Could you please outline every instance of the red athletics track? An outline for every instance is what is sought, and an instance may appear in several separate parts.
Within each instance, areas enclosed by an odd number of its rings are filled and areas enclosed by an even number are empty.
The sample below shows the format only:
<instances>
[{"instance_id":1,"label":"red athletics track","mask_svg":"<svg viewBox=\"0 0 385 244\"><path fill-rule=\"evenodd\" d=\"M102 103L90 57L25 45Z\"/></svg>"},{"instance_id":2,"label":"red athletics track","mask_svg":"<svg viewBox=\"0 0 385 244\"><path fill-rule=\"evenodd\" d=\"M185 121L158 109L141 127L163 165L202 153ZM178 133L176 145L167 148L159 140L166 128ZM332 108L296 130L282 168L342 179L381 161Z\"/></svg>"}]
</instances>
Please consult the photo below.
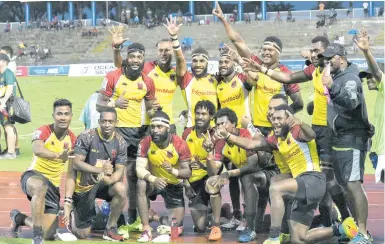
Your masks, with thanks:
<instances>
[{"instance_id":1,"label":"red athletics track","mask_svg":"<svg viewBox=\"0 0 385 244\"><path fill-rule=\"evenodd\" d=\"M30 204L26 197L21 190L20 181L21 172L0 172L0 236L9 236L9 228L10 222L9 213L11 209L16 208L25 213L30 215ZM368 227L374 238L374 243L379 244L384 244L384 184L375 184L374 179L374 175L365 175L365 180L364 187L367 193L369 200L369 212ZM178 242L179 243L207 243L206 235L199 235L192 232L192 222L188 208L186 208L186 213L187 217L184 224L185 228L185 232ZM231 243L237 243L238 235L234 232L226 232L223 236L222 242ZM164 212L164 204L160 196L159 196L157 200L151 204L153 209L157 212L161 214ZM24 228L20 235L21 237L30 238L33 234L28 228ZM230 202L227 186L222 192L223 198L223 202ZM258 235L257 243L262 243L267 236L265 235ZM64 179L63 179L60 190L62 197L64 194ZM130 240L131 241L135 241L137 234L132 234ZM154 236L156 235L154 231Z\"/></svg>"}]
</instances>

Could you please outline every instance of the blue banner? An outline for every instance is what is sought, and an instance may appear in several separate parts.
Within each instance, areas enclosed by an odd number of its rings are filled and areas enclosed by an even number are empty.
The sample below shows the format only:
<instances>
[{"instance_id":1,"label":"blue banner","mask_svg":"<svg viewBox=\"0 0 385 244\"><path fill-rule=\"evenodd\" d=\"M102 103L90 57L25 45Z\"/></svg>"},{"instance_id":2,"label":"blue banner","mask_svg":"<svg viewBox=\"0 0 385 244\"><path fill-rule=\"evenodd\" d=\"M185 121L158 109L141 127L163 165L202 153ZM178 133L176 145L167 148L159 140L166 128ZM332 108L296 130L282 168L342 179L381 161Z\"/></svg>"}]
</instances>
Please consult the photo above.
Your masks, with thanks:
<instances>
[{"instance_id":1,"label":"blue banner","mask_svg":"<svg viewBox=\"0 0 385 244\"><path fill-rule=\"evenodd\" d=\"M295 71L302 70L306 67L305 62L304 60L281 60L281 63L289 68L290 70ZM368 69L368 65L365 59L348 59L348 61L357 65L359 70L364 70ZM384 58L379 58L375 60L378 62L384 62Z\"/></svg>"},{"instance_id":2,"label":"blue banner","mask_svg":"<svg viewBox=\"0 0 385 244\"><path fill-rule=\"evenodd\" d=\"M67 76L69 73L69 65L64 65L66 66L32 66L28 67L28 75L31 76L60 76L62 75Z\"/></svg>"}]
</instances>

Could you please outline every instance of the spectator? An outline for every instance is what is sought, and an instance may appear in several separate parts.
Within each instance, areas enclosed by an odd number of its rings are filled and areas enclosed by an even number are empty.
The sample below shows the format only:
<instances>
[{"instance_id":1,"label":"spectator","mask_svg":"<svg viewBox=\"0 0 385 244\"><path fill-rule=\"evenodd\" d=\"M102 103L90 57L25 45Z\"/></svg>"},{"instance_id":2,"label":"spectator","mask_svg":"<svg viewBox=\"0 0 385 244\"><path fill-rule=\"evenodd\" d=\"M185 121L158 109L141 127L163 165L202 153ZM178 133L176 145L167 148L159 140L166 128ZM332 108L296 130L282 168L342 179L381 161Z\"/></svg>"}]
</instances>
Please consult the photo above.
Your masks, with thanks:
<instances>
[{"instance_id":1,"label":"spectator","mask_svg":"<svg viewBox=\"0 0 385 244\"><path fill-rule=\"evenodd\" d=\"M150 20L152 19L152 12L150 8L148 8L147 11L147 19Z\"/></svg>"},{"instance_id":2,"label":"spectator","mask_svg":"<svg viewBox=\"0 0 385 244\"><path fill-rule=\"evenodd\" d=\"M238 21L237 20L238 12L237 6L235 6L233 10L233 14L234 22Z\"/></svg>"},{"instance_id":3,"label":"spectator","mask_svg":"<svg viewBox=\"0 0 385 244\"><path fill-rule=\"evenodd\" d=\"M4 29L5 33L12 31L11 30L11 26L9 22L7 20L5 27L5 31Z\"/></svg>"},{"instance_id":4,"label":"spectator","mask_svg":"<svg viewBox=\"0 0 385 244\"><path fill-rule=\"evenodd\" d=\"M23 29L23 23L21 22L19 22L18 29L19 32L21 33Z\"/></svg>"},{"instance_id":5,"label":"spectator","mask_svg":"<svg viewBox=\"0 0 385 244\"><path fill-rule=\"evenodd\" d=\"M0 121L4 129L6 138L7 146L7 150L4 154L0 156L0 160L3 159L8 159L8 160L16 158L16 154L15 150L16 140L14 124L15 124L8 115L10 107L9 106L9 99L14 95L16 91L15 86L16 78L13 72L9 69L7 67L10 60L7 54L0 53L0 81L1 85L0 94Z\"/></svg>"},{"instance_id":6,"label":"spectator","mask_svg":"<svg viewBox=\"0 0 385 244\"><path fill-rule=\"evenodd\" d=\"M280 24L281 20L282 22L280 12L279 10L276 14L276 16L274 22L274 23L278 22L278 24Z\"/></svg>"},{"instance_id":7,"label":"spectator","mask_svg":"<svg viewBox=\"0 0 385 244\"><path fill-rule=\"evenodd\" d=\"M378 17L382 17L384 12L384 6L383 5L379 8Z\"/></svg>"},{"instance_id":8,"label":"spectator","mask_svg":"<svg viewBox=\"0 0 385 244\"><path fill-rule=\"evenodd\" d=\"M345 38L343 33L341 33L341 35L339 37L339 44L343 46L345 45Z\"/></svg>"},{"instance_id":9,"label":"spectator","mask_svg":"<svg viewBox=\"0 0 385 244\"><path fill-rule=\"evenodd\" d=\"M121 23L126 23L126 14L125 10L122 10L121 13Z\"/></svg>"},{"instance_id":10,"label":"spectator","mask_svg":"<svg viewBox=\"0 0 385 244\"><path fill-rule=\"evenodd\" d=\"M98 127L98 122L100 115L100 114L96 109L96 103L99 92L99 91L94 92L87 101L84 107L80 116L80 121L84 122L85 128L86 130L96 128Z\"/></svg>"},{"instance_id":11,"label":"spectator","mask_svg":"<svg viewBox=\"0 0 385 244\"><path fill-rule=\"evenodd\" d=\"M247 23L251 23L251 21L249 13L246 13L245 16L245 21L246 25Z\"/></svg>"},{"instance_id":12,"label":"spectator","mask_svg":"<svg viewBox=\"0 0 385 244\"><path fill-rule=\"evenodd\" d=\"M368 16L368 2L364 2L363 4L364 16L366 19Z\"/></svg>"},{"instance_id":13,"label":"spectator","mask_svg":"<svg viewBox=\"0 0 385 244\"><path fill-rule=\"evenodd\" d=\"M260 12L259 6L257 2L257 4L255 10L255 21L256 21L260 20L258 19L258 15Z\"/></svg>"},{"instance_id":14,"label":"spectator","mask_svg":"<svg viewBox=\"0 0 385 244\"><path fill-rule=\"evenodd\" d=\"M127 24L128 22L131 18L131 12L130 8L127 8L125 11L125 16Z\"/></svg>"},{"instance_id":15,"label":"spectator","mask_svg":"<svg viewBox=\"0 0 385 244\"><path fill-rule=\"evenodd\" d=\"M349 7L347 11L347 16L349 17L353 12L353 3L351 0L349 3Z\"/></svg>"},{"instance_id":16,"label":"spectator","mask_svg":"<svg viewBox=\"0 0 385 244\"><path fill-rule=\"evenodd\" d=\"M134 17L138 17L139 18L138 16L138 12L137 7L134 7Z\"/></svg>"},{"instance_id":17,"label":"spectator","mask_svg":"<svg viewBox=\"0 0 385 244\"><path fill-rule=\"evenodd\" d=\"M262 14L260 11L257 16L257 20L259 21L262 20Z\"/></svg>"},{"instance_id":18,"label":"spectator","mask_svg":"<svg viewBox=\"0 0 385 244\"><path fill-rule=\"evenodd\" d=\"M324 11L325 6L323 2L320 2L319 5L319 11Z\"/></svg>"},{"instance_id":19,"label":"spectator","mask_svg":"<svg viewBox=\"0 0 385 244\"><path fill-rule=\"evenodd\" d=\"M293 20L292 13L289 9L287 16L287 22L292 22Z\"/></svg>"}]
</instances>

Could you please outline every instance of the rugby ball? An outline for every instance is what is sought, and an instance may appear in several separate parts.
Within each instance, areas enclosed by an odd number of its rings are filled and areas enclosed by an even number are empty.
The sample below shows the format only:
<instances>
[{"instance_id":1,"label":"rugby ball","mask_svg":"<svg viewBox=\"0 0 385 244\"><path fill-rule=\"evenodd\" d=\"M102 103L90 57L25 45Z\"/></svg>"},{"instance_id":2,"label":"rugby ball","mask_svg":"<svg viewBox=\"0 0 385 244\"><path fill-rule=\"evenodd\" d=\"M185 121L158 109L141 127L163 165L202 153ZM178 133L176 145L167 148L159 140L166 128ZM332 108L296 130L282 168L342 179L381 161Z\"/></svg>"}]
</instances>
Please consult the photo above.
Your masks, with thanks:
<instances>
[{"instance_id":1,"label":"rugby ball","mask_svg":"<svg viewBox=\"0 0 385 244\"><path fill-rule=\"evenodd\" d=\"M218 180L219 176L217 175L215 176L213 176L208 179L207 180L205 186L205 188L206 192L210 194L210 195L214 195L219 193L220 191L221 186L213 187L214 183Z\"/></svg>"}]
</instances>

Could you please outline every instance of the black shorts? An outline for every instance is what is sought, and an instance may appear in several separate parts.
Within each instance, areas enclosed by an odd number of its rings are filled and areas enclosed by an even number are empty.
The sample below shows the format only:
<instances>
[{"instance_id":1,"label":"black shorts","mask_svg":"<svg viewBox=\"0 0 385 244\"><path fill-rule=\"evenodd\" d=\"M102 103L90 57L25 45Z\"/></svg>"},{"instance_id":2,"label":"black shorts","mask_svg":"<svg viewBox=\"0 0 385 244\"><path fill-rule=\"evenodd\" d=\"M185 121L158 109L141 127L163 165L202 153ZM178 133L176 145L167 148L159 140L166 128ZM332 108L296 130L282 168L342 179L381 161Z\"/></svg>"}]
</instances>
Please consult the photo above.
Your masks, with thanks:
<instances>
[{"instance_id":1,"label":"black shorts","mask_svg":"<svg viewBox=\"0 0 385 244\"><path fill-rule=\"evenodd\" d=\"M363 182L364 173L365 169L365 165L366 151L362 151L357 149L350 148L352 149L338 149L340 150L333 149L333 157L335 161L333 166L335 174L336 179L340 185L345 185L349 182L359 181Z\"/></svg>"},{"instance_id":2,"label":"black shorts","mask_svg":"<svg viewBox=\"0 0 385 244\"><path fill-rule=\"evenodd\" d=\"M256 126L255 124L254 127L260 130L260 132L265 136L263 137L267 137L270 132L272 129L272 127Z\"/></svg>"},{"instance_id":3,"label":"black shorts","mask_svg":"<svg viewBox=\"0 0 385 244\"><path fill-rule=\"evenodd\" d=\"M271 180L271 178L275 176L276 175L280 174L280 171L277 165L272 165L274 166L270 166L262 169L262 172L265 174L267 182L266 185L267 189L269 189Z\"/></svg>"},{"instance_id":4,"label":"black shorts","mask_svg":"<svg viewBox=\"0 0 385 244\"><path fill-rule=\"evenodd\" d=\"M311 225L314 215L315 211L323 197L326 191L326 178L324 173L320 172L316 172L307 172L303 173L295 178L298 185L298 189L294 200L293 201L290 218L289 219L307 226Z\"/></svg>"},{"instance_id":5,"label":"black shorts","mask_svg":"<svg viewBox=\"0 0 385 244\"><path fill-rule=\"evenodd\" d=\"M165 189L161 190L156 189L153 185L147 184L148 192L149 199L155 200L157 195L161 195L163 197L165 204L166 209L171 209L185 207L184 196L184 188L182 183L178 183L180 184L168 184Z\"/></svg>"},{"instance_id":6,"label":"black shorts","mask_svg":"<svg viewBox=\"0 0 385 244\"><path fill-rule=\"evenodd\" d=\"M331 163L332 161L332 140L334 133L332 129L327 126L312 125L312 129L313 129L316 135L316 139L317 149L321 161L325 161Z\"/></svg>"},{"instance_id":7,"label":"black shorts","mask_svg":"<svg viewBox=\"0 0 385 244\"><path fill-rule=\"evenodd\" d=\"M190 183L190 184L196 195L193 198L189 199L189 207L192 207L201 204L208 206L210 199L210 194L206 192L205 185L206 187L206 182L208 178L207 174L205 177L197 181Z\"/></svg>"},{"instance_id":8,"label":"black shorts","mask_svg":"<svg viewBox=\"0 0 385 244\"><path fill-rule=\"evenodd\" d=\"M117 127L116 130L125 140L127 144L127 156L128 160L136 160L138 147L139 144L141 139L143 139L146 135L146 133L148 126L143 126L139 127L131 127L133 128L127 127Z\"/></svg>"},{"instance_id":9,"label":"black shorts","mask_svg":"<svg viewBox=\"0 0 385 244\"><path fill-rule=\"evenodd\" d=\"M58 214L58 213L60 209L60 194L59 187L54 186L52 182L39 172L33 170L29 170L25 172L24 172L22 176L21 177L21 183L22 191L26 194L29 201L31 201L32 197L28 190L27 186L27 182L30 177L36 177L42 180L48 187L47 192L45 196L45 208L44 213L47 214Z\"/></svg>"},{"instance_id":10,"label":"black shorts","mask_svg":"<svg viewBox=\"0 0 385 244\"><path fill-rule=\"evenodd\" d=\"M77 228L82 229L91 227L95 216L96 216L95 205L95 199L97 198L105 200L108 202L111 202L112 198L109 194L109 186L101 183L97 183L93 188L86 192L77 193L75 192L73 196L73 204L75 216L75 223Z\"/></svg>"}]
</instances>

